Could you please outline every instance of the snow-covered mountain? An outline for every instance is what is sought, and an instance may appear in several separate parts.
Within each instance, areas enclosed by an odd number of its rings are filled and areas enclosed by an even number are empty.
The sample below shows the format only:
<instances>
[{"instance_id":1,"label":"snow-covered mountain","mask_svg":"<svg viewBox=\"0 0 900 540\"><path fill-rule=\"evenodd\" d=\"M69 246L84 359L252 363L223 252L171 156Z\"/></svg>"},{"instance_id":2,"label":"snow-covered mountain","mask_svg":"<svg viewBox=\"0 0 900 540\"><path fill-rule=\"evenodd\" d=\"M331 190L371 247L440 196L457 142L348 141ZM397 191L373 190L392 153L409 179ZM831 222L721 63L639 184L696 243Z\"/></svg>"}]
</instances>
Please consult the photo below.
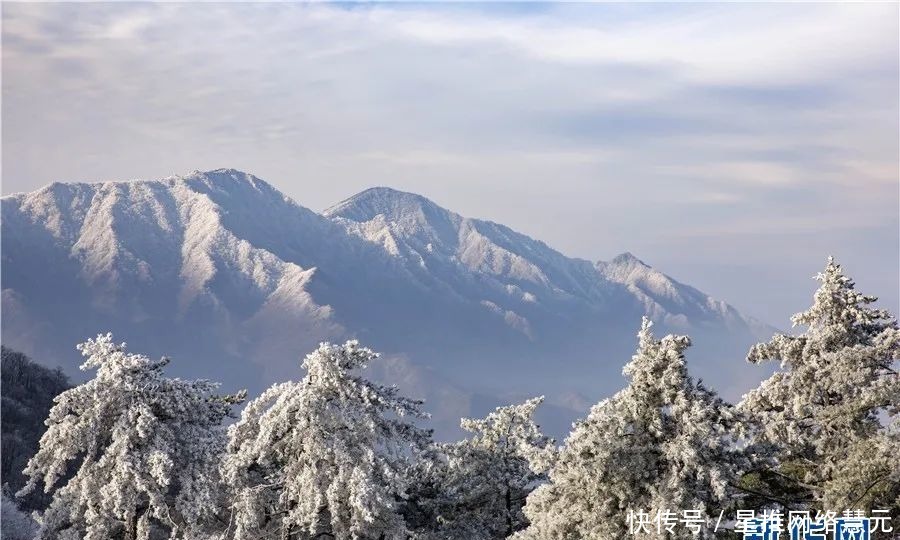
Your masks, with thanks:
<instances>
[{"instance_id":1,"label":"snow-covered mountain","mask_svg":"<svg viewBox=\"0 0 900 540\"><path fill-rule=\"evenodd\" d=\"M674 280L627 254L599 263L566 257L543 243L495 223L462 217L418 195L374 187L319 213L304 208L255 176L232 170L216 170L150 181L53 184L35 192L2 197L2 343L72 371L79 361L73 345L96 332L110 330L137 351L173 356L173 369L186 376L201 376L223 381L228 388L245 387L256 392L276 380L296 377L299 358L320 341L357 337L388 357L373 373L429 400L437 428L449 435L459 415L478 414L500 402L545 392L550 399L543 416L558 432L588 404L620 387L620 368L629 358L642 314L659 322L659 331L690 333L697 344L688 359L694 371L733 394L756 381L741 360L749 345L770 329L745 317L728 305Z\"/></svg>"},{"instance_id":2,"label":"snow-covered mountain","mask_svg":"<svg viewBox=\"0 0 900 540\"><path fill-rule=\"evenodd\" d=\"M686 333L696 326L710 324L714 326L724 324L726 328L739 331L748 329L762 337L770 336L774 329L754 318L745 316L725 302L709 296L693 287L679 282L646 264L628 251L608 262L598 261L595 267L609 280L622 285L642 303L646 315L657 321L661 321L674 329L682 328Z\"/></svg>"}]
</instances>

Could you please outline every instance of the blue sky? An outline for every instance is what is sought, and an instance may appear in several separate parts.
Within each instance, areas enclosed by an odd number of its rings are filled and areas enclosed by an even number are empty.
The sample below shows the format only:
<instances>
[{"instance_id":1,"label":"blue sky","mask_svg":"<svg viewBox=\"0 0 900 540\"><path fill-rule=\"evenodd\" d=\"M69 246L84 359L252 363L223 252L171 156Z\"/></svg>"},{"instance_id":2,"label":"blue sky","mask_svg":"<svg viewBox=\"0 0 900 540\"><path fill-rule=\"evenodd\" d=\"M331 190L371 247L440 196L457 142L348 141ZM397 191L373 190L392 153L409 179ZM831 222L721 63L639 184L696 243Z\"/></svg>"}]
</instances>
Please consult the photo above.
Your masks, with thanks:
<instances>
[{"instance_id":1,"label":"blue sky","mask_svg":"<svg viewBox=\"0 0 900 540\"><path fill-rule=\"evenodd\" d=\"M807 304L815 284L809 279L833 252L866 291L882 296L885 306L897 311L900 246L898 167L898 4L354 4L3 4L3 193L31 190L52 181L151 178L222 167L240 168L266 179L307 207L319 210L369 186L384 185L419 193L463 214L501 222L544 241L570 255L603 260L627 249L659 268L778 326Z\"/></svg>"}]
</instances>

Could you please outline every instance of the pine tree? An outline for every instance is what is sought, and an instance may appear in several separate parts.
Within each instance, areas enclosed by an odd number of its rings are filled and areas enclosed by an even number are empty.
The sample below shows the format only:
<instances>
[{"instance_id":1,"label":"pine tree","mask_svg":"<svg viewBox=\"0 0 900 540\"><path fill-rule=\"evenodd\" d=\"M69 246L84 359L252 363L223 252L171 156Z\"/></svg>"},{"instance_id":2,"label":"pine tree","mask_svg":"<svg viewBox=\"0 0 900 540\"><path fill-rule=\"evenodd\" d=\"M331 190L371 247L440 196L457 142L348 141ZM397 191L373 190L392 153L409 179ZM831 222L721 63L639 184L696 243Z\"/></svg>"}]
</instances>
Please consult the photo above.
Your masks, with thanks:
<instances>
[{"instance_id":1,"label":"pine tree","mask_svg":"<svg viewBox=\"0 0 900 540\"><path fill-rule=\"evenodd\" d=\"M553 440L542 434L532 418L535 410L543 400L542 396L517 405L500 407L483 419L462 419L461 426L473 436L457 443L436 445L433 456L420 462L409 510L418 526L417 538L482 540L503 539L528 525L522 510L527 496L543 479L554 454Z\"/></svg>"},{"instance_id":2,"label":"pine tree","mask_svg":"<svg viewBox=\"0 0 900 540\"><path fill-rule=\"evenodd\" d=\"M748 360L754 363L775 360L780 362L782 369L745 396L740 407L759 418L762 428L759 440L779 448L780 466L778 470L769 471L769 489L778 497L784 489L790 489L795 503L811 502L816 508L840 511L851 509L893 508L896 515L900 506L900 433L897 414L900 410L900 377L895 366L900 354L900 331L894 318L885 310L869 307L877 298L856 292L853 280L843 274L841 267L830 257L825 270L816 277L821 283L810 309L793 317L793 325L807 327L804 333L793 336L778 334L768 343L756 345L749 351ZM773 489L774 480L781 480L781 489ZM892 417L892 425L885 424Z\"/></svg>"},{"instance_id":3,"label":"pine tree","mask_svg":"<svg viewBox=\"0 0 900 540\"><path fill-rule=\"evenodd\" d=\"M430 442L430 433L415 426L407 418L423 418L419 402L400 396L395 388L377 385L353 374L378 356L370 350L360 347L355 340L341 345L323 344L303 361L307 374L300 382L289 382L274 386L247 406L240 421L230 428L228 453L223 469L234 495L233 519L228 536L239 540L261 538L303 539L320 538L353 539L406 539L407 531L399 510L408 482L407 472L414 454Z\"/></svg>"},{"instance_id":4,"label":"pine tree","mask_svg":"<svg viewBox=\"0 0 900 540\"><path fill-rule=\"evenodd\" d=\"M595 405L586 419L575 425L549 475L549 482L535 490L528 499L525 510L531 526L514 538L539 540L650 537L673 538L694 537L691 530L679 524L671 534L657 534L654 525L646 535L632 535L627 515L642 512L652 516L668 510L680 519L682 510L698 510L704 523L698 537L712 536L712 522L729 501L731 487L747 460L737 444L742 432L740 419L733 409L700 383L688 376L683 353L690 343L687 337L670 335L658 341L651 335L649 320L643 319L637 352L622 371L630 380L628 386L611 398Z\"/></svg>"},{"instance_id":5,"label":"pine tree","mask_svg":"<svg viewBox=\"0 0 900 540\"><path fill-rule=\"evenodd\" d=\"M54 401L38 451L23 471L30 479L20 493L27 493L42 483L46 492L52 492L52 501L41 517L41 538L103 540L124 538L130 540L155 538L162 534L174 539L196 534L220 507L217 464L226 442L220 424L242 397L214 395L217 385L207 381L188 381L166 378L162 372L169 359L155 361L141 355L126 353L125 344L115 344L108 333L77 346L86 360L80 369L97 369L94 379L61 393Z\"/></svg>"}]
</instances>

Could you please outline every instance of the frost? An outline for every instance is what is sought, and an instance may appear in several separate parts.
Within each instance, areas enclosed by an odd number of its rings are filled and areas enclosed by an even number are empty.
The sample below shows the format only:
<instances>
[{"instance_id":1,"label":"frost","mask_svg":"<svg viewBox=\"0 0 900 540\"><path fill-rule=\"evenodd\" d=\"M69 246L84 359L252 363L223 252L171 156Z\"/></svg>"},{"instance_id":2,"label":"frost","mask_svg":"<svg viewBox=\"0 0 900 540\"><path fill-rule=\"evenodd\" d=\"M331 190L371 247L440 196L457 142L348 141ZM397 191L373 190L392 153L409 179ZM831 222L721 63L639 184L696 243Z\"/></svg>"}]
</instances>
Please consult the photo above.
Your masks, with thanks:
<instances>
[{"instance_id":1,"label":"frost","mask_svg":"<svg viewBox=\"0 0 900 540\"><path fill-rule=\"evenodd\" d=\"M827 508L858 508L867 509L900 504L900 470L897 459L900 454L900 379L896 366L900 353L900 331L894 318L886 311L869 307L877 298L856 292L854 282L842 272L841 266L829 257L826 269L816 277L821 283L810 309L791 318L795 326L806 326L806 331L798 335L776 335L771 341L752 347L746 359L757 364L771 360L780 362L781 370L744 397L741 408L758 418L763 428L758 439L778 447L783 472L811 494L818 505ZM882 419L892 422L887 427Z\"/></svg>"},{"instance_id":2,"label":"frost","mask_svg":"<svg viewBox=\"0 0 900 540\"><path fill-rule=\"evenodd\" d=\"M378 356L351 340L343 345L323 344L303 361L307 374L301 381L277 384L247 405L239 422L229 429L228 452L223 463L223 472L233 496L232 514L226 537L240 540L261 538L330 537L345 539L406 539L406 528L398 507L405 494L411 460L430 440L429 433L414 426L410 420L426 416L419 410L420 402L400 396L395 388L379 386L353 374Z\"/></svg>"},{"instance_id":3,"label":"frost","mask_svg":"<svg viewBox=\"0 0 900 540\"><path fill-rule=\"evenodd\" d=\"M696 352L696 362L717 362L708 378L721 383L746 370L742 363L721 363L711 350L742 354L755 338L753 328L732 308L628 256L600 264L568 256L539 241L497 223L459 215L421 196L386 188L368 189L320 214L301 206L258 178L240 171L221 169L154 180L90 183L58 183L38 191L2 197L4 344L38 356L48 364L70 365L71 335L89 335L112 325L132 340L221 369L218 376L224 384L258 392L293 372L292 357L324 341L341 342L357 335L372 336L435 377L422 396L439 402L441 394L465 387L471 403L481 399L474 393L529 395L538 390L552 401L568 389L588 390L584 374L590 372L599 380L598 392L614 392L612 372L593 360L628 345L626 321L646 314L669 331L689 331L705 348ZM491 363L530 375L487 384L473 351L491 351ZM561 436L577 413L559 414L544 429ZM482 299L498 306L496 316L482 307ZM438 434L445 438L459 434L454 427ZM456 419L459 410L437 412ZM536 389L536 380L549 380L548 386Z\"/></svg>"},{"instance_id":4,"label":"frost","mask_svg":"<svg viewBox=\"0 0 900 540\"><path fill-rule=\"evenodd\" d=\"M553 441L542 434L533 420L534 411L544 398L534 398L522 404L498 408L484 419L462 419L462 427L473 436L458 443L438 445L418 465L406 514L416 528L414 537L423 540L455 539L484 540L504 538L526 526L527 522L522 510L526 497L546 475L555 455Z\"/></svg>"},{"instance_id":5,"label":"frost","mask_svg":"<svg viewBox=\"0 0 900 540\"><path fill-rule=\"evenodd\" d=\"M176 539L200 530L218 511L222 502L217 465L226 441L219 425L242 396L218 396L215 383L165 378L162 370L169 362L126 352L125 345L114 343L110 333L78 345L85 359L82 370L97 370L93 380L59 394L46 422L48 428L40 441L40 447L23 472L30 478L20 495L41 486L53 496L49 507L41 517L40 539L77 538L92 540L126 537L131 539L156 537L159 533Z\"/></svg>"},{"instance_id":6,"label":"frost","mask_svg":"<svg viewBox=\"0 0 900 540\"><path fill-rule=\"evenodd\" d=\"M516 535L517 539L551 540L577 538L624 538L628 532L625 517L628 510L654 512L661 510L698 509L709 524L728 503L732 485L748 462L737 444L741 429L741 418L713 392L688 376L683 352L691 344L687 337L670 335L657 341L650 332L651 323L645 318L640 334L638 351L623 371L630 381L627 388L594 406L586 419L578 423L566 441L549 475L549 480L528 497L525 513L531 524L526 530ZM711 528L702 533L712 535Z\"/></svg>"}]
</instances>

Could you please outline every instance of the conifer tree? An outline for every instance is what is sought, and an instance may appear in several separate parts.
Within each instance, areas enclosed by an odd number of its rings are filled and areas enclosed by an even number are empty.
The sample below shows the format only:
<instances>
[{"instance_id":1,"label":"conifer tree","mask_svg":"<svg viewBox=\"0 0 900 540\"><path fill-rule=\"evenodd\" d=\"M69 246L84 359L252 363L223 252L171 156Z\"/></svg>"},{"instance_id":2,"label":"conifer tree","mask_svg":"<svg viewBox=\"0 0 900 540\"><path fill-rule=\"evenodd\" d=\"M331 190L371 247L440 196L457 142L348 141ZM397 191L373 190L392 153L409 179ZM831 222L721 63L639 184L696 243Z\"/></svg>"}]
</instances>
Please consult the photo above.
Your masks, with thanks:
<instances>
[{"instance_id":1,"label":"conifer tree","mask_svg":"<svg viewBox=\"0 0 900 540\"><path fill-rule=\"evenodd\" d=\"M522 510L527 496L543 479L554 454L553 440L542 434L533 419L535 409L544 400L540 397L528 400L522 404L500 407L483 419L462 419L461 426L473 435L457 443L436 445L430 459L423 459L419 464L411 500L413 519L419 525L416 537L424 539L456 539L481 540L504 539L528 525Z\"/></svg>"},{"instance_id":2,"label":"conifer tree","mask_svg":"<svg viewBox=\"0 0 900 540\"><path fill-rule=\"evenodd\" d=\"M306 375L301 381L275 385L247 406L240 421L230 428L228 452L223 470L233 493L233 516L227 536L239 540L260 538L295 539L406 539L407 529L399 510L406 491L411 460L430 442L430 433L415 426L410 420L427 416L420 411L421 402L400 396L396 388L380 386L353 374L376 358L377 354L352 340L342 345L323 344L303 361Z\"/></svg>"},{"instance_id":3,"label":"conifer tree","mask_svg":"<svg viewBox=\"0 0 900 540\"><path fill-rule=\"evenodd\" d=\"M649 320L644 318L636 354L623 370L630 384L614 396L595 405L587 418L574 427L549 475L549 482L530 494L524 511L531 525L514 538L540 540L651 537L669 538L712 537L713 522L728 503L734 482L747 461L738 445L742 424L738 415L712 391L688 376L683 353L690 344L688 337L668 335L660 341L652 337ZM658 534L654 524L634 536L627 515L642 512L655 517L658 512L671 511L677 521L682 510L699 511L699 536L680 524L669 533Z\"/></svg>"},{"instance_id":4,"label":"conifer tree","mask_svg":"<svg viewBox=\"0 0 900 540\"><path fill-rule=\"evenodd\" d=\"M220 425L234 404L244 399L242 395L221 396L214 393L217 385L206 380L188 381L164 377L163 370L169 359L154 361L145 356L126 352L125 344L115 344L108 333L77 346L85 359L82 370L97 369L94 379L61 393L54 401L37 454L30 459L24 473L30 479L20 493L27 493L41 483L53 498L40 520L40 539L85 540L172 538L196 537L221 506L217 467L226 442Z\"/></svg>"},{"instance_id":5,"label":"conifer tree","mask_svg":"<svg viewBox=\"0 0 900 540\"><path fill-rule=\"evenodd\" d=\"M767 343L756 345L749 351L748 362L759 363L772 360L780 362L781 369L744 397L740 407L758 418L762 429L758 440L778 447L780 467L768 475L769 487L776 495L788 488L797 504L811 503L817 508L831 510L893 508L895 516L900 508L900 378L897 371L897 360L900 356L900 331L895 320L887 311L870 307L877 299L857 292L853 282L830 257L825 270L816 277L821 283L811 308L792 317L793 325L806 327L800 335L776 335Z\"/></svg>"}]
</instances>

